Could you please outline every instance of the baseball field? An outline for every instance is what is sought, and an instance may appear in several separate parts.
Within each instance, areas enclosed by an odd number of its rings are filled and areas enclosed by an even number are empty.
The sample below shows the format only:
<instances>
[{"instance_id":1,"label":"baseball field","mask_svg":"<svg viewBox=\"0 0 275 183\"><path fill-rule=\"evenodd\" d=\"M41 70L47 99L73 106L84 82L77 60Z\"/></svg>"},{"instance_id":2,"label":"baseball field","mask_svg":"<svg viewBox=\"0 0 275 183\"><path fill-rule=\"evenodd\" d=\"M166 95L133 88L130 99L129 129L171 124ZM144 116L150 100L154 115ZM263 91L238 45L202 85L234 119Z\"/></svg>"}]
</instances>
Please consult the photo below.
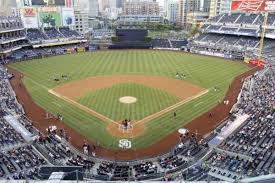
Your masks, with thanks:
<instances>
[{"instance_id":1,"label":"baseball field","mask_svg":"<svg viewBox=\"0 0 275 183\"><path fill-rule=\"evenodd\" d=\"M240 62L211 57L167 51L128 50L120 51L101 51L51 57L12 64L8 66L22 73L24 84L33 101L51 115L61 114L63 118L62 123L72 128L75 132L84 136L87 140L100 143L105 148L118 149L119 139L126 139L131 140L131 149L138 149L148 147L180 128L184 126L222 101L233 79L237 76L249 70L248 66ZM121 122L124 118L131 120L131 129L126 131L121 129ZM201 121L202 127L205 122Z\"/></svg>"}]
</instances>

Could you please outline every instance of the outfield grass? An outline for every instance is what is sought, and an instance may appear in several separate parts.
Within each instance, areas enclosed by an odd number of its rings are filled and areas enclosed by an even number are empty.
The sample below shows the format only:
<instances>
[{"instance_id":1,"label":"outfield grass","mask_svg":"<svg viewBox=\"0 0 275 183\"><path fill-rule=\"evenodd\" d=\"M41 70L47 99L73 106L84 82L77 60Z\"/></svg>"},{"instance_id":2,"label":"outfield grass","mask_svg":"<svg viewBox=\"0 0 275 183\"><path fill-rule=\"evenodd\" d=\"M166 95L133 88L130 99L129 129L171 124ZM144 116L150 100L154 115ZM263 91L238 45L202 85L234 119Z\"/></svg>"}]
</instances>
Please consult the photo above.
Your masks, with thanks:
<instances>
[{"instance_id":1,"label":"outfield grass","mask_svg":"<svg viewBox=\"0 0 275 183\"><path fill-rule=\"evenodd\" d=\"M104 115L109 118L115 121L121 121L126 118L133 120L139 120L143 118L159 111L180 101L180 99L164 91L157 89L148 87L140 84L130 83L123 83L107 88L101 89L91 92L84 96L79 98L77 101L81 104L88 107L97 112ZM124 96L132 96L137 98L136 102L131 104L127 104L119 102L119 98Z\"/></svg>"},{"instance_id":2,"label":"outfield grass","mask_svg":"<svg viewBox=\"0 0 275 183\"><path fill-rule=\"evenodd\" d=\"M137 50L125 50L121 51L105 51L53 57L12 64L9 66L18 70L24 74L24 83L36 103L52 113L61 113L64 117L65 122L70 126L90 139L97 140L104 146L117 149L118 139L110 136L106 130L107 124L92 116L84 112L80 109L48 93L48 90L64 83L89 77L101 75L134 74L142 74L160 76L164 76L174 78L176 72L181 72L187 75L187 80L192 83L200 86L203 88L210 89L208 93L183 105L177 109L177 118L171 123L172 114L169 113L146 124L146 130L143 135L132 139L133 147L138 148L144 147L151 144L187 123L191 120L212 107L224 96L229 84L235 76L247 71L248 67L242 63L229 61L218 58L195 55L185 54L178 52ZM54 76L60 76L63 74L69 75L69 79L58 82L53 81ZM222 90L218 93L213 91L213 86L217 86Z\"/></svg>"}]
</instances>

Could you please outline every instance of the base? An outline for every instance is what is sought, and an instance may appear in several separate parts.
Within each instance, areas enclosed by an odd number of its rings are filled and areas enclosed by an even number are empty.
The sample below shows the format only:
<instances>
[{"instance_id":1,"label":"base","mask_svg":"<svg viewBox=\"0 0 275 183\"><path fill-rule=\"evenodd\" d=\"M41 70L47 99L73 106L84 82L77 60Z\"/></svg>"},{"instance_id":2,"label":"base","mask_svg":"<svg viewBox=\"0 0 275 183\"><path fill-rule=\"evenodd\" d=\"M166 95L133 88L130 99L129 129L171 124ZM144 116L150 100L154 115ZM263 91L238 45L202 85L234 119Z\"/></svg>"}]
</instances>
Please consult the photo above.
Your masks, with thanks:
<instances>
[{"instance_id":1,"label":"base","mask_svg":"<svg viewBox=\"0 0 275 183\"><path fill-rule=\"evenodd\" d=\"M134 128L132 124L128 125L126 129L125 126L121 124L119 126L119 130L123 132L121 133L132 133L133 129Z\"/></svg>"}]
</instances>

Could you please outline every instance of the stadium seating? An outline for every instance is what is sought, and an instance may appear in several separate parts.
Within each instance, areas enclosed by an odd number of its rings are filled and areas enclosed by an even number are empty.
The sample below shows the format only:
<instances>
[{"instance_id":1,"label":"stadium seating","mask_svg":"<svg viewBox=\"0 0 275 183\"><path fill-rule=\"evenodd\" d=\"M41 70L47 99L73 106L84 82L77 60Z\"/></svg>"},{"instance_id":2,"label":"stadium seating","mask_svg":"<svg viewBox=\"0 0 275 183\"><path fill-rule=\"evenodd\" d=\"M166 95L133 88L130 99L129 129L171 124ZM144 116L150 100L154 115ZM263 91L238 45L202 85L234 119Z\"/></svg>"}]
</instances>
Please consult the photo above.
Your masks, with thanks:
<instances>
[{"instance_id":1,"label":"stadium seating","mask_svg":"<svg viewBox=\"0 0 275 183\"><path fill-rule=\"evenodd\" d=\"M59 29L60 33L65 37L67 38L71 38L74 37L72 38L76 37L75 38L80 36L80 34L76 31L72 30L67 27L62 27L60 28Z\"/></svg>"},{"instance_id":2,"label":"stadium seating","mask_svg":"<svg viewBox=\"0 0 275 183\"><path fill-rule=\"evenodd\" d=\"M171 48L171 45L168 39L154 39L152 42L153 47L156 48Z\"/></svg>"},{"instance_id":3,"label":"stadium seating","mask_svg":"<svg viewBox=\"0 0 275 183\"><path fill-rule=\"evenodd\" d=\"M217 181L224 180L232 182L239 179L275 173L274 120L275 112L274 108L275 96L275 74L274 69L268 67L245 79L244 83L237 102L230 113L231 117L227 119L206 138L201 140L194 134L189 134L169 152L161 156L127 162L122 162L105 159L101 157L85 156L82 151L77 150L67 142L69 138L63 131L52 126L47 128L47 132L43 133L34 127L32 121L28 119L11 86L9 80L13 77L4 66L0 65L0 150L0 180L5 179L44 180L45 176L40 174L39 170L46 165L53 167L61 166L65 167L76 166L83 168L83 174L86 179L96 179L104 181L111 180L145 180L149 179L160 180ZM257 28L253 29L237 26L237 24L250 24L259 25L263 20L263 16L254 14L248 15L239 13L233 15L225 14L209 19L210 24L203 26L203 34L197 35L189 44L191 51L207 51L211 50L215 53L226 53L240 51L250 48L252 52L259 46L259 38L255 36L244 36L245 33L259 33ZM9 56L1 60L1 64L63 54L66 54L68 49L73 51L79 47L86 47L90 45L84 44L71 44L51 47L33 48L29 46L10 52ZM30 41L43 41L52 39L77 38L81 35L67 28L47 29L43 31L36 29L27 30L27 36ZM244 114L250 116L235 131L213 148L211 141L228 127L238 116ZM180 48L187 45L187 40L180 40L161 38L151 40L154 48ZM19 45L21 46L27 42L12 41L6 44L2 41L9 41L26 35L19 31L17 35L0 35L0 50L13 49ZM12 115L27 133L31 134L32 141L26 141L23 133L16 129L6 117ZM273 54L275 45L274 39L266 38L264 54ZM13 28L22 28L22 24L16 20L4 29L9 31ZM230 34L221 34L210 30L215 30L240 33L242 35ZM275 16L271 13L267 20L271 26L275 23ZM223 24L233 24L232 28ZM271 28L268 32L275 32Z\"/></svg>"},{"instance_id":4,"label":"stadium seating","mask_svg":"<svg viewBox=\"0 0 275 183\"><path fill-rule=\"evenodd\" d=\"M0 128L0 147L6 152L1 154L0 155L0 160L3 164L0 168L0 177L5 178L11 177L14 179L44 179L38 174L38 170L41 165L46 165L50 163L54 165L75 166L82 166L87 172L93 172L96 167L97 174L91 176L103 180L127 180L129 175L134 177L137 180L142 180L148 178L155 178L162 175L165 171L175 171L183 166L187 166L187 163L183 157L194 157L207 148L204 148L196 143L195 139L182 144L175 150L176 154L161 158L157 161L146 162L142 162L132 165L126 165L124 164L118 165L113 162L107 162L105 161L96 166L94 161L88 160L77 154L75 154L67 144L64 144L55 136L60 134L57 129L51 131L49 127L47 136L45 136L39 132L33 127L32 122L25 117L21 107L12 94L12 90L7 79L11 77L3 67L0 71L1 81L1 95L9 99L5 101L7 105L2 105L1 111L3 111L1 116L5 116L10 110L15 108L15 114L21 114L18 120L28 131L38 136L37 140L30 145L27 144L20 134L15 131L2 117L1 119ZM8 106L8 109L2 108Z\"/></svg>"},{"instance_id":5,"label":"stadium seating","mask_svg":"<svg viewBox=\"0 0 275 183\"><path fill-rule=\"evenodd\" d=\"M59 31L54 28L45 28L44 30L46 35L51 39L57 39L64 38L64 37Z\"/></svg>"},{"instance_id":6,"label":"stadium seating","mask_svg":"<svg viewBox=\"0 0 275 183\"><path fill-rule=\"evenodd\" d=\"M12 30L17 29L15 30L20 29L18 30L24 29L21 19L18 17L7 17L1 16L0 19L0 31L5 30L5 31L8 30Z\"/></svg>"},{"instance_id":7,"label":"stadium seating","mask_svg":"<svg viewBox=\"0 0 275 183\"><path fill-rule=\"evenodd\" d=\"M30 41L38 41L45 40L49 39L43 32L37 29L28 29L27 32L27 36Z\"/></svg>"},{"instance_id":8,"label":"stadium seating","mask_svg":"<svg viewBox=\"0 0 275 183\"><path fill-rule=\"evenodd\" d=\"M53 28L44 28L44 30L34 29L28 29L27 32L27 36L28 40L33 44L36 43L41 43L49 41L57 40L61 40L65 38L68 38L72 40L80 40L84 39L83 35L79 34L78 32L67 27L60 27L59 29Z\"/></svg>"},{"instance_id":9,"label":"stadium seating","mask_svg":"<svg viewBox=\"0 0 275 183\"><path fill-rule=\"evenodd\" d=\"M216 56L228 57L233 58L243 58L246 52L252 52L257 50L260 46L261 26L265 17L261 14L257 14L251 13L252 14L236 13L225 13L212 18L207 21L201 28L201 34L196 36L193 40L189 41L188 48L193 52L212 55L216 52ZM275 27L274 23L275 19L274 20L275 14L273 13L268 13L267 23L268 27L265 32L265 38L264 42L266 42L264 49L270 49L271 45L273 45L275 37L274 36Z\"/></svg>"}]
</instances>

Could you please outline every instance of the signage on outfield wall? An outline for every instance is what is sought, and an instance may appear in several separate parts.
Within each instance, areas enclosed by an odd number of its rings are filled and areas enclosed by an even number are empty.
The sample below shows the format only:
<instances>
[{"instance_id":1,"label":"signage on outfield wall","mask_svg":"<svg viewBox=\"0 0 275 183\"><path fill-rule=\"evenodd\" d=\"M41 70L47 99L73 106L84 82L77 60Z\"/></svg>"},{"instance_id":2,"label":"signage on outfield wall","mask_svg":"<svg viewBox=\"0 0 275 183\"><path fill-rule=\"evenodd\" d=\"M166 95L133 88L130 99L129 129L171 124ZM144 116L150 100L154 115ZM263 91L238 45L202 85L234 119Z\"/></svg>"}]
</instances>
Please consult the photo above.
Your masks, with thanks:
<instances>
[{"instance_id":1,"label":"signage on outfield wall","mask_svg":"<svg viewBox=\"0 0 275 183\"><path fill-rule=\"evenodd\" d=\"M222 53L215 52L203 51L199 51L199 54L207 55L212 56L220 57L224 58L224 54Z\"/></svg>"},{"instance_id":2,"label":"signage on outfield wall","mask_svg":"<svg viewBox=\"0 0 275 183\"><path fill-rule=\"evenodd\" d=\"M25 28L38 28L38 23L37 10L36 8L28 7L29 8L24 8L20 9L21 18Z\"/></svg>"},{"instance_id":3,"label":"signage on outfield wall","mask_svg":"<svg viewBox=\"0 0 275 183\"><path fill-rule=\"evenodd\" d=\"M246 12L275 12L275 0L232 0L231 7L231 11Z\"/></svg>"},{"instance_id":4,"label":"signage on outfield wall","mask_svg":"<svg viewBox=\"0 0 275 183\"><path fill-rule=\"evenodd\" d=\"M254 65L261 67L264 67L266 63L265 61L257 59L251 59L250 61L249 59L249 64Z\"/></svg>"}]
</instances>

